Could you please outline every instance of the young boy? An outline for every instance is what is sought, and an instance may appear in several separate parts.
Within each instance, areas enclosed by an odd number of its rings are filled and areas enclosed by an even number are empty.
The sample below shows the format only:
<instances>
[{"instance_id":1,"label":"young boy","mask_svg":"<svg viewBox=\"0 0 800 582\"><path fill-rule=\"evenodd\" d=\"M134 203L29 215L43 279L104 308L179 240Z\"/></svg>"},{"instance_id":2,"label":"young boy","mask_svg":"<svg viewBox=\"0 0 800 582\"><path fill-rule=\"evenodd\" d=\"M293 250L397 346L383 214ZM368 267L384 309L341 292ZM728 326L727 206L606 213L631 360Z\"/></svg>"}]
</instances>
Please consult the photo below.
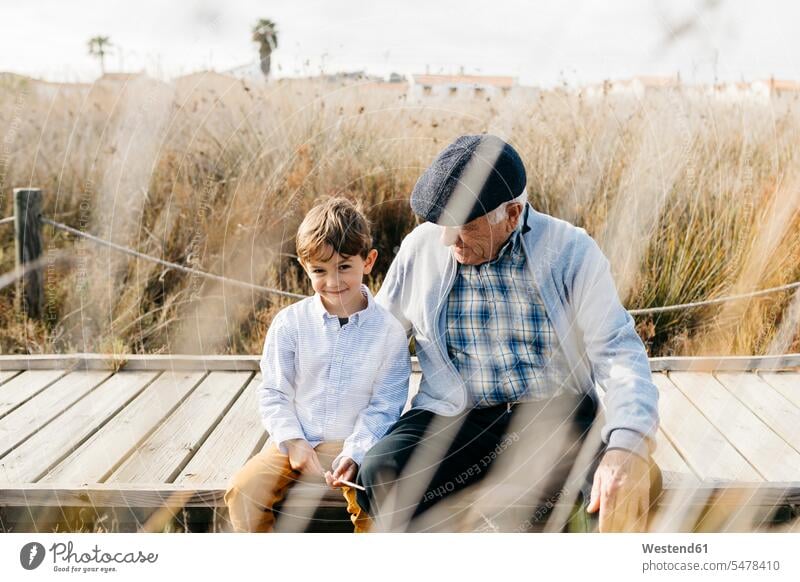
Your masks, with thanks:
<instances>
[{"instance_id":1,"label":"young boy","mask_svg":"<svg viewBox=\"0 0 800 582\"><path fill-rule=\"evenodd\" d=\"M269 435L268 448L251 458L230 480L224 498L235 531L271 531L275 520L272 508L298 478L341 488L356 531L367 531L370 518L357 504L355 491L341 482L353 482L365 452L383 436L400 415L407 397L410 372L410 361L406 334L400 323L374 300L362 278L373 269L378 252L372 248L369 225L363 214L345 198L331 198L315 206L303 220L296 237L298 259L309 277L315 294L278 312L269 328L260 365L263 379L258 391L260 416Z\"/></svg>"}]
</instances>

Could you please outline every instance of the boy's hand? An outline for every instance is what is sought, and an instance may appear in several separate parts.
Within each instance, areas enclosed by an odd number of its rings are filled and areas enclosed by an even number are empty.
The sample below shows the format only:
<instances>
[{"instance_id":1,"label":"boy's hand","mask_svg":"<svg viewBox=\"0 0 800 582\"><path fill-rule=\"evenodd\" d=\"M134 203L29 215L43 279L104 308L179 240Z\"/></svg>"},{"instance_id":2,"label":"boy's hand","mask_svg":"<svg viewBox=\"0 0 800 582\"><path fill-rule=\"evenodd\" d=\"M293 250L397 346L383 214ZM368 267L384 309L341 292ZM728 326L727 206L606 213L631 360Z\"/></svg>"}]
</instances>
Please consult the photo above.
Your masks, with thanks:
<instances>
[{"instance_id":1,"label":"boy's hand","mask_svg":"<svg viewBox=\"0 0 800 582\"><path fill-rule=\"evenodd\" d=\"M334 487L341 487L345 485L339 481L342 479L352 482L354 481L358 470L358 465L351 457L343 457L336 468L333 472L329 471L325 472L325 479L329 486Z\"/></svg>"},{"instance_id":2,"label":"boy's hand","mask_svg":"<svg viewBox=\"0 0 800 582\"><path fill-rule=\"evenodd\" d=\"M315 474L324 476L325 472L313 447L304 439L293 439L286 442L290 464L291 468L305 474Z\"/></svg>"}]
</instances>

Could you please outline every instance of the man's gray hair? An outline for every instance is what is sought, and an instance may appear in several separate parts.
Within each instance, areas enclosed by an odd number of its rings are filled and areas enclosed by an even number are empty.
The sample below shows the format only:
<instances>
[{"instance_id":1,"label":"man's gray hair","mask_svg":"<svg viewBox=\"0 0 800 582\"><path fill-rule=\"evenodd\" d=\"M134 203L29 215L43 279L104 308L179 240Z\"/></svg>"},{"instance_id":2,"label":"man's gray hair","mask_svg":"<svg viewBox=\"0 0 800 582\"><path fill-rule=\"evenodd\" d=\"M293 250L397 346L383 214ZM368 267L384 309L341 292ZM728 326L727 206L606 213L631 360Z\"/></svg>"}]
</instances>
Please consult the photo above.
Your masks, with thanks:
<instances>
[{"instance_id":1,"label":"man's gray hair","mask_svg":"<svg viewBox=\"0 0 800 582\"><path fill-rule=\"evenodd\" d=\"M519 203L524 207L528 198L527 188L524 188L521 194L517 197L511 200L505 202L490 212L486 214L489 224L493 225L500 222L508 217L507 208L510 204Z\"/></svg>"}]
</instances>

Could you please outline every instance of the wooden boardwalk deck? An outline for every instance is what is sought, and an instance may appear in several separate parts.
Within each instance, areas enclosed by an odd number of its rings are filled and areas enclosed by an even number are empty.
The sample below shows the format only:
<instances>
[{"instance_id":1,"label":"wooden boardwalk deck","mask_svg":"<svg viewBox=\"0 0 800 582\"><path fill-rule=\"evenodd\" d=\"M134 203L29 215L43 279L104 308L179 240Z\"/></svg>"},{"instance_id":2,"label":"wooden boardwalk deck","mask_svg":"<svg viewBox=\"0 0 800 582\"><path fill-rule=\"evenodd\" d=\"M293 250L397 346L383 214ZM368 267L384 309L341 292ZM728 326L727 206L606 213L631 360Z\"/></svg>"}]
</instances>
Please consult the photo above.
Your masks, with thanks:
<instances>
[{"instance_id":1,"label":"wooden boardwalk deck","mask_svg":"<svg viewBox=\"0 0 800 582\"><path fill-rule=\"evenodd\" d=\"M0 356L0 508L41 506L130 507L221 507L226 482L251 456L263 448L267 437L257 416L256 389L259 384L258 357L132 356L123 361L92 353L67 356ZM710 497L741 515L741 507L750 505L773 509L776 504L796 509L800 503L800 355L756 358L667 358L650 360L660 392L661 425L655 459L665 476L665 487L678 503L707 505ZM419 384L419 372L412 377L412 393ZM728 512L721 523L733 528Z\"/></svg>"}]
</instances>

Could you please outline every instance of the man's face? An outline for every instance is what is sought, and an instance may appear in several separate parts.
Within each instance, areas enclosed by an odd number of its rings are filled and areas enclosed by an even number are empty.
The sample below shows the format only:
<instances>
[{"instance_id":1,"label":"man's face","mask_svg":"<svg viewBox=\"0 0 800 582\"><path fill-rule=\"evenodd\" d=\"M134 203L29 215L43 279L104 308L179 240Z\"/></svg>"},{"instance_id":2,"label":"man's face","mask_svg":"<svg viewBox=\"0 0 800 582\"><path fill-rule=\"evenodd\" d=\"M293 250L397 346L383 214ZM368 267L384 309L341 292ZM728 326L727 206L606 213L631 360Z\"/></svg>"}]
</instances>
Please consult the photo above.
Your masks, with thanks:
<instances>
[{"instance_id":1,"label":"man's face","mask_svg":"<svg viewBox=\"0 0 800 582\"><path fill-rule=\"evenodd\" d=\"M453 246L455 258L460 264L471 265L478 265L489 261L495 258L503 244L507 241L510 234L516 228L522 207L522 204L514 203L507 206L508 216L496 224L490 224L487 216L481 216L460 227L442 227L441 241L446 246Z\"/></svg>"}]
</instances>

